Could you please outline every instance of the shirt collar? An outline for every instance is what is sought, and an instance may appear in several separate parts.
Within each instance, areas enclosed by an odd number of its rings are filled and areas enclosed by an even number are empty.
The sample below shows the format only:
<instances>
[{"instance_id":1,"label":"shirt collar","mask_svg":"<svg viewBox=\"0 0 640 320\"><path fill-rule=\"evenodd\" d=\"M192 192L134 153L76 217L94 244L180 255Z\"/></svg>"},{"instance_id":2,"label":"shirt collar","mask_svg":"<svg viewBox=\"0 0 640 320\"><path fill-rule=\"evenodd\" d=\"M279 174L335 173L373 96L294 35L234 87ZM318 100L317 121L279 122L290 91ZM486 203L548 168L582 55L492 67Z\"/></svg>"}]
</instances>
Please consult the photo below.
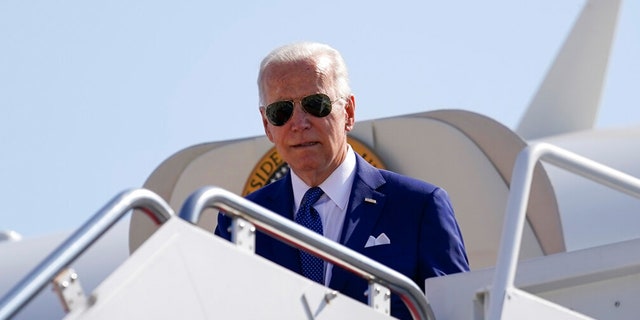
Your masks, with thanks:
<instances>
[{"instance_id":1,"label":"shirt collar","mask_svg":"<svg viewBox=\"0 0 640 320\"><path fill-rule=\"evenodd\" d=\"M324 195L320 198L319 202L323 201L326 196L337 205L340 209L344 210L348 203L351 188L355 174L356 160L355 154L349 144L348 149L345 159L331 174L326 180L322 182L319 186L324 192ZM294 194L295 211L297 211L305 193L311 187L308 186L291 170L293 192Z\"/></svg>"}]
</instances>

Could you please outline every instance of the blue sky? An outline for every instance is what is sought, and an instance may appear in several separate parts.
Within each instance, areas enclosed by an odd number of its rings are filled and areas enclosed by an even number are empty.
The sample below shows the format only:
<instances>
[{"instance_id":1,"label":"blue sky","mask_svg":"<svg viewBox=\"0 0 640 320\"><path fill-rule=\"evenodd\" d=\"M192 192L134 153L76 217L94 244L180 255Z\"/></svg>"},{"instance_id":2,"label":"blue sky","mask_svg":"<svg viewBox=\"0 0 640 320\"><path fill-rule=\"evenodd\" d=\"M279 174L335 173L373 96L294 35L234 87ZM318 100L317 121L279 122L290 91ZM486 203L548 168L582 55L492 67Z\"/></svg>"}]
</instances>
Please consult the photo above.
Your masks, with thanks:
<instances>
[{"instance_id":1,"label":"blue sky","mask_svg":"<svg viewBox=\"0 0 640 320\"><path fill-rule=\"evenodd\" d=\"M580 0L394 1L349 2L329 0L321 3L301 1L124 1L6 1L0 2L0 201L0 230L14 230L27 237L77 229L119 191L141 186L152 171L165 159L181 149L199 143L262 135L262 129L257 108L256 70L262 57L276 46L306 39L328 43L342 52L348 64L357 103L357 121L446 108L457 108L479 112L514 129L585 2ZM627 0L622 5L597 127L637 125L640 121L640 25L640 2Z\"/></svg>"}]
</instances>

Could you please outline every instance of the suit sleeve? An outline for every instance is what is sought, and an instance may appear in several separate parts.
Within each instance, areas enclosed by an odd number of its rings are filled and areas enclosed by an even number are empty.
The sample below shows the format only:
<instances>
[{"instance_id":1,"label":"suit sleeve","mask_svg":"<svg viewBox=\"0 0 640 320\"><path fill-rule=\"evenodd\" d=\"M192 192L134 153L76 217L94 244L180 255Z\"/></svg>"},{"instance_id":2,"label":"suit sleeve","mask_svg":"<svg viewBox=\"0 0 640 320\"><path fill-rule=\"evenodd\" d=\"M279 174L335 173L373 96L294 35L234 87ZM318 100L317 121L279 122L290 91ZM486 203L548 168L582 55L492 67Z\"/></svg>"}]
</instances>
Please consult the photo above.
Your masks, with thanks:
<instances>
[{"instance_id":1,"label":"suit sleeve","mask_svg":"<svg viewBox=\"0 0 640 320\"><path fill-rule=\"evenodd\" d=\"M436 188L432 193L427 205L423 219L420 243L420 269L419 273L422 279L417 279L422 288L425 279L454 273L469 271L469 266L465 248L461 232L455 217L454 212L447 193L442 188Z\"/></svg>"}]
</instances>

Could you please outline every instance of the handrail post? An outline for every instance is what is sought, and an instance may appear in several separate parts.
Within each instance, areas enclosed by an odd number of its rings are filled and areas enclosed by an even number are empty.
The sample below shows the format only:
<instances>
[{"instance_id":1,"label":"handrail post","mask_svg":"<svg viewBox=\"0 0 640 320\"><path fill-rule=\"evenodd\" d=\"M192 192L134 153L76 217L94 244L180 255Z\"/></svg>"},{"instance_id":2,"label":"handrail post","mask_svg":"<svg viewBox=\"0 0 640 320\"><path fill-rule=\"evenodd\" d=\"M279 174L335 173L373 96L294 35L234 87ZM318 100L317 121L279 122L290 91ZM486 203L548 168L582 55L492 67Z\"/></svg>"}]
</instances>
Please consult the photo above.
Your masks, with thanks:
<instances>
[{"instance_id":1,"label":"handrail post","mask_svg":"<svg viewBox=\"0 0 640 320\"><path fill-rule=\"evenodd\" d=\"M527 147L520 152L516 160L512 174L512 180L505 214L505 218L498 255L493 284L490 290L490 300L487 318L497 320L501 319L507 292L513 287L526 215L526 211L534 169L538 161L544 161L563 169L614 189L628 194L640 199L640 180L634 177L558 147L545 143L536 143Z\"/></svg>"},{"instance_id":2,"label":"handrail post","mask_svg":"<svg viewBox=\"0 0 640 320\"><path fill-rule=\"evenodd\" d=\"M134 189L121 192L108 203L89 220L69 237L48 256L0 300L0 319L7 319L13 316L26 304L57 274L80 255L109 229L123 216L132 209L143 209L147 214L151 214L153 219L159 223L163 223L174 215L173 210L160 196L146 189Z\"/></svg>"},{"instance_id":3,"label":"handrail post","mask_svg":"<svg viewBox=\"0 0 640 320\"><path fill-rule=\"evenodd\" d=\"M261 231L299 249L305 250L339 267L343 268L364 278L368 281L372 281L389 288L401 296L402 301L406 304L414 319L435 319L433 312L428 303L426 296L414 282L402 274L374 260L326 238L296 223L258 205L246 199L218 187L209 186L200 188L189 196L180 211L179 216L193 224L197 224L203 211L207 208L214 208L222 210L228 215L246 220Z\"/></svg>"}]
</instances>

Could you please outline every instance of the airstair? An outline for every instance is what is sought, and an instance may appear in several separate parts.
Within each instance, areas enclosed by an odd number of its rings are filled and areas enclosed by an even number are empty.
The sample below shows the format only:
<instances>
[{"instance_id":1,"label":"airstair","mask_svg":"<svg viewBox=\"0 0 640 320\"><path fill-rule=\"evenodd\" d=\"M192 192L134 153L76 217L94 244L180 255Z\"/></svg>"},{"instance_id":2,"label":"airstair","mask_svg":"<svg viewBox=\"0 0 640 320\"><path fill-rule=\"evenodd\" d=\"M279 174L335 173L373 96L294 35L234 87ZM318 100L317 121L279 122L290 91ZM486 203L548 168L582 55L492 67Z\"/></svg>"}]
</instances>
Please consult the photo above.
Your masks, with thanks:
<instances>
[{"instance_id":1,"label":"airstair","mask_svg":"<svg viewBox=\"0 0 640 320\"><path fill-rule=\"evenodd\" d=\"M640 180L557 147L542 143L527 147L519 155L515 164L497 264L493 267L426 280L426 292L421 292L417 285L399 273L323 237L221 188L205 186L191 194L177 216L161 197L145 188L126 191L117 196L65 241L0 300L0 320L14 317L41 290L51 282L67 313L64 319L172 319L177 317L191 319L390 319L389 296L391 292L400 295L415 319L636 319L640 309L640 238L571 252L565 252L519 261L518 257L531 181L535 165L541 161L567 170L640 199ZM70 264L127 213L139 208L161 227L134 252L89 295L84 293ZM257 229L296 247L307 250L368 280L370 284L368 306L318 284L253 254L254 236ZM221 239L196 224L206 208L222 209L233 217L233 243Z\"/></svg>"}]
</instances>

